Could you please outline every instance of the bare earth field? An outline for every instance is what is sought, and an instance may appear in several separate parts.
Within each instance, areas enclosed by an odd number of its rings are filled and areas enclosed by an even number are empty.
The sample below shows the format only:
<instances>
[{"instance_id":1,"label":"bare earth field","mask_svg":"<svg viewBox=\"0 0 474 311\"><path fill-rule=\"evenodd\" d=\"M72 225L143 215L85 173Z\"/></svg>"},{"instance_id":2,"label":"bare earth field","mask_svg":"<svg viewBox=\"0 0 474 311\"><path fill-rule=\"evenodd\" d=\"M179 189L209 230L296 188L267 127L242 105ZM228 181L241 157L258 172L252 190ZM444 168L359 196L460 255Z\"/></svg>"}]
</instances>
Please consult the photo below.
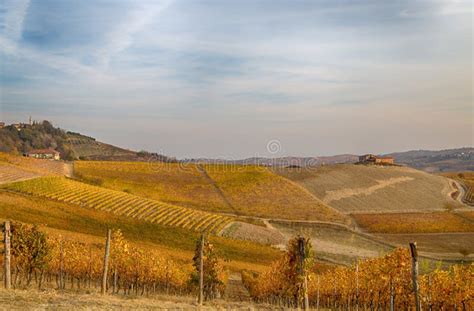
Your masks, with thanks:
<instances>
[{"instance_id":1,"label":"bare earth field","mask_svg":"<svg viewBox=\"0 0 474 311\"><path fill-rule=\"evenodd\" d=\"M337 165L295 169L286 168L274 169L275 172L300 184L324 202L344 213L370 213L440 211L444 209L446 204L459 205L449 195L452 190L448 179L405 167L343 164Z\"/></svg>"}]
</instances>

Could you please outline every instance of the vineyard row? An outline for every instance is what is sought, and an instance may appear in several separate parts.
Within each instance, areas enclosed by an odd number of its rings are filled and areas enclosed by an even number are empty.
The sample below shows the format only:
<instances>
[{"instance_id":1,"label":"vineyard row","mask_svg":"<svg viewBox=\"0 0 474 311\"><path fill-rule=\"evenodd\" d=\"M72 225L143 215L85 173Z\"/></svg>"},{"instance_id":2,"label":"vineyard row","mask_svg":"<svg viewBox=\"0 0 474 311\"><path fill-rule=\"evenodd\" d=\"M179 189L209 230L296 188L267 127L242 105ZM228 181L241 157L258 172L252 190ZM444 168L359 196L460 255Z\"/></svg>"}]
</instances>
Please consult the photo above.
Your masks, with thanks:
<instances>
[{"instance_id":1,"label":"vineyard row","mask_svg":"<svg viewBox=\"0 0 474 311\"><path fill-rule=\"evenodd\" d=\"M200 211L188 208L173 205L137 196L123 192L112 190L90 185L62 177L44 177L5 185L4 188L9 190L28 194L95 209L163 225L174 226L197 231L204 231L217 234L228 224L234 220L229 217Z\"/></svg>"}]
</instances>

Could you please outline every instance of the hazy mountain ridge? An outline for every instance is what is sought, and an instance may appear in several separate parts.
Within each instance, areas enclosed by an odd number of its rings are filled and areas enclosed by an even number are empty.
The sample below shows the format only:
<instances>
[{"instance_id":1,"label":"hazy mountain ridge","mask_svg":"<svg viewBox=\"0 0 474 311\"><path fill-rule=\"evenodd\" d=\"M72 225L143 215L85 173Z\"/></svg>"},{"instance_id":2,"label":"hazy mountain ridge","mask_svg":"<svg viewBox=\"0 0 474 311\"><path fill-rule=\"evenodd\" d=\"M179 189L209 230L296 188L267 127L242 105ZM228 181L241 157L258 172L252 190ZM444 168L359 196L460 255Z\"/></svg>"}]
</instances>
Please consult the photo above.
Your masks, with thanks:
<instances>
[{"instance_id":1,"label":"hazy mountain ridge","mask_svg":"<svg viewBox=\"0 0 474 311\"><path fill-rule=\"evenodd\" d=\"M465 148L449 149L436 151L426 150L415 150L404 152L400 152L388 154L386 155L394 157L396 162L415 168L431 172L462 171L474 171L474 148L470 147L463 147Z\"/></svg>"},{"instance_id":2,"label":"hazy mountain ridge","mask_svg":"<svg viewBox=\"0 0 474 311\"><path fill-rule=\"evenodd\" d=\"M399 152L381 155L394 157L396 163L431 172L462 171L474 171L474 148L470 147L450 149L436 151L434 150L414 150L403 152ZM341 155L314 157L299 157L293 156L272 158L264 157L254 157L237 160L215 159L209 158L187 159L182 160L182 162L201 163L228 164L241 164L254 165L277 166L299 166L303 167L308 166L353 163L358 162L358 155L352 154L342 154Z\"/></svg>"}]
</instances>

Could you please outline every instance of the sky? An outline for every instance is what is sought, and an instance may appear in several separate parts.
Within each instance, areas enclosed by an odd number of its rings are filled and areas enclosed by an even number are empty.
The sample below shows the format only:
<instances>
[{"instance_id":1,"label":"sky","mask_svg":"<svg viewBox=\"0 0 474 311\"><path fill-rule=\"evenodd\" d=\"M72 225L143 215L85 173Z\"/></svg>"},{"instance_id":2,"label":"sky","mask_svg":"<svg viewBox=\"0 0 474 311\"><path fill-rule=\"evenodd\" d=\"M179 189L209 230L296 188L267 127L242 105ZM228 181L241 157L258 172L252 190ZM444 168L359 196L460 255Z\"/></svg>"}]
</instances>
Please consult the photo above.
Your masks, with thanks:
<instances>
[{"instance_id":1,"label":"sky","mask_svg":"<svg viewBox=\"0 0 474 311\"><path fill-rule=\"evenodd\" d=\"M442 149L473 145L474 126L473 83L473 1L342 1L254 0L216 1L58 0L1 0L0 5L0 121L15 122L48 119L59 127L93 136L102 141L135 150L147 150L181 158L208 157L235 159L256 156L312 156L348 153L384 153L416 149ZM276 150L269 148L273 141L279 146Z\"/></svg>"}]
</instances>

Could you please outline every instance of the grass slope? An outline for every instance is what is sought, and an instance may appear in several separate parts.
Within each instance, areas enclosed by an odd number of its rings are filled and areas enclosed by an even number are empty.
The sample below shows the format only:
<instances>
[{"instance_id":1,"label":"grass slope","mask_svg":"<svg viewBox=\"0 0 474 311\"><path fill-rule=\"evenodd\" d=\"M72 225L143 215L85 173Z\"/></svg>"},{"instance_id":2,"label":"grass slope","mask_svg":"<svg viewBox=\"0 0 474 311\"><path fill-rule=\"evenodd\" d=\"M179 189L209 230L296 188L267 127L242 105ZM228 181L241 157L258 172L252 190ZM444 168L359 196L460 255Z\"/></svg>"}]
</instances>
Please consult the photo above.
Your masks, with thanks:
<instances>
[{"instance_id":1,"label":"grass slope","mask_svg":"<svg viewBox=\"0 0 474 311\"><path fill-rule=\"evenodd\" d=\"M451 190L448 179L405 167L343 164L299 169L281 168L273 170L277 173L298 183L326 203L344 213L424 212L429 211L443 211L447 204L457 204L447 196Z\"/></svg>"}]
</instances>

